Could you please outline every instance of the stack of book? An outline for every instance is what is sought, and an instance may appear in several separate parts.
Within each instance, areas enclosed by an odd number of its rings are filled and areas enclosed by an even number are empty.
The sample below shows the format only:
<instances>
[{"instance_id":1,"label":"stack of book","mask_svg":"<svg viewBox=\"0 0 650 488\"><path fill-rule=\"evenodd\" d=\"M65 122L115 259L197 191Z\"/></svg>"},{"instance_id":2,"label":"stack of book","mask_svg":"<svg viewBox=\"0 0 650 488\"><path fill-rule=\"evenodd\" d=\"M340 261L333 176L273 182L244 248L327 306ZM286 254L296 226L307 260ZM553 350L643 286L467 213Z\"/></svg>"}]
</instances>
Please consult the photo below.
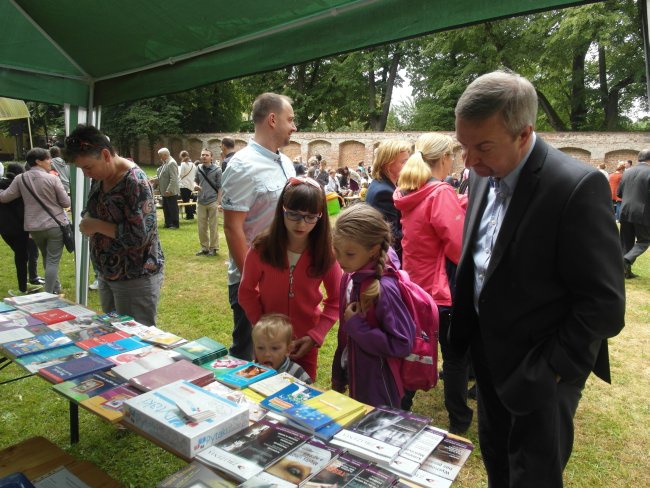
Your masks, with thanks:
<instances>
[{"instance_id":1,"label":"stack of book","mask_svg":"<svg viewBox=\"0 0 650 488\"><path fill-rule=\"evenodd\" d=\"M164 331L152 325L140 338L144 341L166 349L172 349L187 342L187 340L175 334Z\"/></svg>"},{"instance_id":2,"label":"stack of book","mask_svg":"<svg viewBox=\"0 0 650 488\"><path fill-rule=\"evenodd\" d=\"M446 488L450 486L469 457L473 449L473 445L466 440L451 435L447 435L436 447L413 476L405 476L404 478L421 486L426 487Z\"/></svg>"},{"instance_id":3,"label":"stack of book","mask_svg":"<svg viewBox=\"0 0 650 488\"><path fill-rule=\"evenodd\" d=\"M211 372L184 359L172 363L130 378L129 383L136 388L142 391L150 391L179 380L186 380L198 386L203 386L213 381L213 376Z\"/></svg>"},{"instance_id":4,"label":"stack of book","mask_svg":"<svg viewBox=\"0 0 650 488\"><path fill-rule=\"evenodd\" d=\"M207 337L203 337L186 343L174 348L175 351L182 355L187 359L198 365L226 356L228 352L226 347L220 343Z\"/></svg>"},{"instance_id":5,"label":"stack of book","mask_svg":"<svg viewBox=\"0 0 650 488\"><path fill-rule=\"evenodd\" d=\"M3 354L7 357L13 359L19 358L30 354L42 352L66 346L72 344L72 340L60 331L51 331L51 332L25 338L17 341L5 343L0 346Z\"/></svg>"}]
</instances>

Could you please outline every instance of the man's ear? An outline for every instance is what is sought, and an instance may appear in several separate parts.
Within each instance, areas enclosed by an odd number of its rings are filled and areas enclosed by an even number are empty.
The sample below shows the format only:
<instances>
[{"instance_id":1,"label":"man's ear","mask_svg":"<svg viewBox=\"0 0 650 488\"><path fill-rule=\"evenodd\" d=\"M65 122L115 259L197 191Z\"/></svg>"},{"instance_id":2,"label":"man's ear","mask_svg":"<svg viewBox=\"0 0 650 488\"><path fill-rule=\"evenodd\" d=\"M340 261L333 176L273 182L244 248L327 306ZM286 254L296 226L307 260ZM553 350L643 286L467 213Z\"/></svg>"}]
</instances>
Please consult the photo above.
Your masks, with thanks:
<instances>
[{"instance_id":1,"label":"man's ear","mask_svg":"<svg viewBox=\"0 0 650 488\"><path fill-rule=\"evenodd\" d=\"M531 125L527 125L519 132L519 137L521 141L521 145L522 147L526 145L530 139L531 136L533 132L533 126Z\"/></svg>"}]
</instances>

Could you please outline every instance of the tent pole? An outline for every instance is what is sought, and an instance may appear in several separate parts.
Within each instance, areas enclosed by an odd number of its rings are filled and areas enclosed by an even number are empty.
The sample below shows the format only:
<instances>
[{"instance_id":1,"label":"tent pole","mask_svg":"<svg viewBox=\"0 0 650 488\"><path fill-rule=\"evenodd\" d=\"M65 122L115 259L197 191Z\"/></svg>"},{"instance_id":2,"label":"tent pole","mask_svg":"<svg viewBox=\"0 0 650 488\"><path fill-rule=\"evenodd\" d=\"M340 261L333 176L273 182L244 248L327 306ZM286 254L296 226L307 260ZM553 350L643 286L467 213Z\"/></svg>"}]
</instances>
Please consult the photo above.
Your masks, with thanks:
<instances>
[{"instance_id":1,"label":"tent pole","mask_svg":"<svg viewBox=\"0 0 650 488\"><path fill-rule=\"evenodd\" d=\"M27 117L28 126L28 130L30 142L30 149L33 149L33 144L32 133L31 128L30 117Z\"/></svg>"}]
</instances>

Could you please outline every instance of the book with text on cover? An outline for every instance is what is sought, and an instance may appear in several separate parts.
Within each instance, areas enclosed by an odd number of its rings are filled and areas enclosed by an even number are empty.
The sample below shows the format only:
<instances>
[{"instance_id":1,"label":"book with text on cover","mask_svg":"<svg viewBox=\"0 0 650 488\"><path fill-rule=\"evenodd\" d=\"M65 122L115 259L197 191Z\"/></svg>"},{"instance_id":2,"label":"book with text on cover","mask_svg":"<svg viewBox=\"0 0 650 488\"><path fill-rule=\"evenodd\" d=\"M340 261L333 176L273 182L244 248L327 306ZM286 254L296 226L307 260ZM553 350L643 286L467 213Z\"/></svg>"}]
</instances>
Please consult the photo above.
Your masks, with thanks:
<instances>
[{"instance_id":1,"label":"book with text on cover","mask_svg":"<svg viewBox=\"0 0 650 488\"><path fill-rule=\"evenodd\" d=\"M259 381L252 384L249 388L260 394L264 397L267 397L278 392L287 386L294 383L299 380L287 372L283 372Z\"/></svg>"},{"instance_id":2,"label":"book with text on cover","mask_svg":"<svg viewBox=\"0 0 650 488\"><path fill-rule=\"evenodd\" d=\"M431 479L435 479L436 476L450 481L454 480L469 457L474 447L468 440L449 435L439 443L432 453L424 462L421 467L413 477L405 477L408 480L424 486L425 480Z\"/></svg>"},{"instance_id":3,"label":"book with text on cover","mask_svg":"<svg viewBox=\"0 0 650 488\"><path fill-rule=\"evenodd\" d=\"M363 404L345 395L333 390L329 390L305 401L301 404L283 411L282 414L290 420L312 432L321 429L327 425L351 414L361 411L365 411Z\"/></svg>"},{"instance_id":4,"label":"book with text on cover","mask_svg":"<svg viewBox=\"0 0 650 488\"><path fill-rule=\"evenodd\" d=\"M226 347L220 343L208 337L202 337L183 344L174 348L174 350L184 356L195 364L201 364L205 362L225 356L228 352Z\"/></svg>"},{"instance_id":5,"label":"book with text on cover","mask_svg":"<svg viewBox=\"0 0 650 488\"><path fill-rule=\"evenodd\" d=\"M74 342L75 340L69 335L82 330L97 327L104 324L88 316L78 317L72 320L65 321L54 324L50 324L49 326L51 330L58 330L69 336Z\"/></svg>"},{"instance_id":6,"label":"book with text on cover","mask_svg":"<svg viewBox=\"0 0 650 488\"><path fill-rule=\"evenodd\" d=\"M343 453L322 469L311 478L307 482L304 486L311 488L336 487L344 487L365 468L370 465L368 461L348 453Z\"/></svg>"},{"instance_id":7,"label":"book with text on cover","mask_svg":"<svg viewBox=\"0 0 650 488\"><path fill-rule=\"evenodd\" d=\"M57 308L41 312L33 313L32 312L32 316L40 320L46 324L56 324L56 323L70 320L74 320L76 318L73 314L68 313L62 309Z\"/></svg>"},{"instance_id":8,"label":"book with text on cover","mask_svg":"<svg viewBox=\"0 0 650 488\"><path fill-rule=\"evenodd\" d=\"M51 332L26 338L18 341L6 343L2 345L2 350L8 357L13 359L30 354L58 348L71 344L73 343L69 338L59 331L53 331Z\"/></svg>"},{"instance_id":9,"label":"book with text on cover","mask_svg":"<svg viewBox=\"0 0 650 488\"><path fill-rule=\"evenodd\" d=\"M229 438L206 449L197 455L197 460L221 471L241 481L247 480L260 473L266 468L291 452L309 439L308 435L295 429L261 420Z\"/></svg>"},{"instance_id":10,"label":"book with text on cover","mask_svg":"<svg viewBox=\"0 0 650 488\"><path fill-rule=\"evenodd\" d=\"M185 343L187 342L187 340L173 333L164 331L154 326L151 326L146 333L142 335L140 339L163 348L170 349Z\"/></svg>"},{"instance_id":11,"label":"book with text on cover","mask_svg":"<svg viewBox=\"0 0 650 488\"><path fill-rule=\"evenodd\" d=\"M37 374L54 383L59 383L66 381L98 371L104 371L110 369L114 366L112 362L99 356L91 354L87 356L75 359L59 364L40 369Z\"/></svg>"},{"instance_id":12,"label":"book with text on cover","mask_svg":"<svg viewBox=\"0 0 650 488\"><path fill-rule=\"evenodd\" d=\"M28 330L23 327L13 327L8 329L0 329L0 351L6 353L4 350L4 345L8 343L13 343L18 341L22 341L26 339L33 338L34 334Z\"/></svg>"},{"instance_id":13,"label":"book with text on cover","mask_svg":"<svg viewBox=\"0 0 650 488\"><path fill-rule=\"evenodd\" d=\"M45 300L53 298L58 298L58 295L52 293L46 292L41 292L14 297L10 297L4 298L4 302L11 305L21 305Z\"/></svg>"},{"instance_id":14,"label":"book with text on cover","mask_svg":"<svg viewBox=\"0 0 650 488\"><path fill-rule=\"evenodd\" d=\"M103 357L109 357L150 346L149 344L142 341L138 338L133 336L131 337L125 338L115 341L103 344L90 348L89 351Z\"/></svg>"},{"instance_id":15,"label":"book with text on cover","mask_svg":"<svg viewBox=\"0 0 650 488\"><path fill-rule=\"evenodd\" d=\"M250 362L237 368L216 378L219 381L232 388L242 389L249 386L255 382L276 374L276 371L272 369L253 362Z\"/></svg>"},{"instance_id":16,"label":"book with text on cover","mask_svg":"<svg viewBox=\"0 0 650 488\"><path fill-rule=\"evenodd\" d=\"M348 488L391 488L398 479L398 476L392 473L387 470L375 465L369 465L360 472L345 486Z\"/></svg>"},{"instance_id":17,"label":"book with text on cover","mask_svg":"<svg viewBox=\"0 0 650 488\"><path fill-rule=\"evenodd\" d=\"M86 375L54 385L53 388L56 392L74 401L79 402L121 385L124 382L110 371L97 372Z\"/></svg>"},{"instance_id":18,"label":"book with text on cover","mask_svg":"<svg viewBox=\"0 0 650 488\"><path fill-rule=\"evenodd\" d=\"M149 391L179 380L186 380L199 386L202 386L213 381L213 376L211 372L184 359L178 361L131 378L129 379L130 384L143 391Z\"/></svg>"},{"instance_id":19,"label":"book with text on cover","mask_svg":"<svg viewBox=\"0 0 650 488\"><path fill-rule=\"evenodd\" d=\"M121 331L117 330L103 335L95 336L76 342L76 345L84 349L88 350L93 347L110 342L113 342L120 339L126 338L131 336L126 332Z\"/></svg>"},{"instance_id":20,"label":"book with text on cover","mask_svg":"<svg viewBox=\"0 0 650 488\"><path fill-rule=\"evenodd\" d=\"M80 403L83 407L107 420L112 423L120 422L123 417L123 404L127 399L132 398L142 393L137 390L127 385L121 385L100 393Z\"/></svg>"},{"instance_id":21,"label":"book with text on cover","mask_svg":"<svg viewBox=\"0 0 650 488\"><path fill-rule=\"evenodd\" d=\"M191 458L204 449L248 427L248 409L186 381L178 381L124 401L124 420L172 448L185 457ZM181 400L200 405L203 409L213 411L214 415L199 422L190 421L180 410L177 404Z\"/></svg>"},{"instance_id":22,"label":"book with text on cover","mask_svg":"<svg viewBox=\"0 0 650 488\"><path fill-rule=\"evenodd\" d=\"M81 357L87 356L88 352L83 350L74 344L38 353L29 354L16 359L15 362L32 373L36 373L39 369L58 364Z\"/></svg>"},{"instance_id":23,"label":"book with text on cover","mask_svg":"<svg viewBox=\"0 0 650 488\"><path fill-rule=\"evenodd\" d=\"M164 350L154 346L149 346L153 349L148 349L144 348L115 356L109 358L112 362L116 363L116 358L120 358L124 361L114 367L113 371L118 375L127 381L134 377L145 373L174 363L177 359L176 354L168 350Z\"/></svg>"},{"instance_id":24,"label":"book with text on cover","mask_svg":"<svg viewBox=\"0 0 650 488\"><path fill-rule=\"evenodd\" d=\"M225 478L206 466L196 461L193 461L179 471L169 476L157 484L156 488L236 488L238 483Z\"/></svg>"},{"instance_id":25,"label":"book with text on cover","mask_svg":"<svg viewBox=\"0 0 650 488\"><path fill-rule=\"evenodd\" d=\"M432 426L428 425L414 439L403 448L395 459L387 466L390 470L402 476L413 476L436 447L446 437L447 432Z\"/></svg>"},{"instance_id":26,"label":"book with text on cover","mask_svg":"<svg viewBox=\"0 0 650 488\"><path fill-rule=\"evenodd\" d=\"M62 308L67 307L73 305L73 302L57 297L55 298L49 299L33 303L22 304L18 306L18 309L24 312L31 314L39 312L43 312L49 310L57 308Z\"/></svg>"},{"instance_id":27,"label":"book with text on cover","mask_svg":"<svg viewBox=\"0 0 650 488\"><path fill-rule=\"evenodd\" d=\"M116 331L110 325L102 323L102 325L98 325L87 328L82 328L76 331L72 332L64 332L72 341L76 343L92 338L105 335ZM73 322L75 321L68 321L63 324Z\"/></svg>"},{"instance_id":28,"label":"book with text on cover","mask_svg":"<svg viewBox=\"0 0 650 488\"><path fill-rule=\"evenodd\" d=\"M298 381L296 381L286 386L280 390L266 397L260 402L260 406L275 412L281 413L290 408L300 405L309 399L317 396L323 393L323 391Z\"/></svg>"},{"instance_id":29,"label":"book with text on cover","mask_svg":"<svg viewBox=\"0 0 650 488\"><path fill-rule=\"evenodd\" d=\"M120 330L139 337L150 334L150 327L140 323L134 320L127 320L119 322L113 322L112 325L115 329Z\"/></svg>"}]
</instances>

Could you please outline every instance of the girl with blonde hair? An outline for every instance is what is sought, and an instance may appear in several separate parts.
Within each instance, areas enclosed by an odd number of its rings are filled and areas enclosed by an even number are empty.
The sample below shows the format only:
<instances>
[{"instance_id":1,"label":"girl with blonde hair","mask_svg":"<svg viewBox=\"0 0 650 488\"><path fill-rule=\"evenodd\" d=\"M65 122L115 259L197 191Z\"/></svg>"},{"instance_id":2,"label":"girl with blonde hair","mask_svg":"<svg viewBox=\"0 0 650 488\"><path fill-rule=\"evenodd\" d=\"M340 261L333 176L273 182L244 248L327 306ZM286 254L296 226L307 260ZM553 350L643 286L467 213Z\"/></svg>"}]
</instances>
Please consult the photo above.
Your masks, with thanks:
<instances>
[{"instance_id":1,"label":"girl with blonde hair","mask_svg":"<svg viewBox=\"0 0 650 488\"><path fill-rule=\"evenodd\" d=\"M467 200L465 196L459 197L451 185L442 181L449 175L453 160L453 153L458 145L450 136L436 133L429 133L421 135L416 142L414 154L407 161L400 175L394 197L395 205L402 215L403 244L403 269L407 271L412 281L419 285L431 295L438 306L440 321L439 337L443 359L445 404L449 414L450 431L460 433L467 430L471 422L473 412L467 405L468 364L466 356L457 356L447 343L447 337L452 301L455 270L461 254L462 238Z\"/></svg>"}]
</instances>

